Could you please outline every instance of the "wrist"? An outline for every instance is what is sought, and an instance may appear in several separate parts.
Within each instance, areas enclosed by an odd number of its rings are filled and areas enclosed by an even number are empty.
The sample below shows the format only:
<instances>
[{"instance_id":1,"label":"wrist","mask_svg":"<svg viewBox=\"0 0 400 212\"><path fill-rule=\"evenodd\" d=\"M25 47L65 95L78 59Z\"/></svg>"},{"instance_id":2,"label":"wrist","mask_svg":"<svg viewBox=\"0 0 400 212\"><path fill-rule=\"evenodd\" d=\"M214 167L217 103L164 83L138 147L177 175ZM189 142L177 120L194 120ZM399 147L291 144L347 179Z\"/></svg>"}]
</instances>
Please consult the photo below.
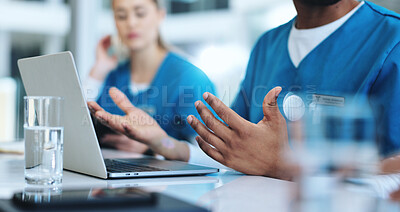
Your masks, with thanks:
<instances>
[{"instance_id":1,"label":"wrist","mask_svg":"<svg viewBox=\"0 0 400 212\"><path fill-rule=\"evenodd\" d=\"M280 167L275 171L276 175L277 178L282 180L293 181L298 175L300 171L300 167L295 164L285 162L283 163L282 163Z\"/></svg>"},{"instance_id":2,"label":"wrist","mask_svg":"<svg viewBox=\"0 0 400 212\"><path fill-rule=\"evenodd\" d=\"M108 71L101 67L100 65L96 64L91 70L89 74L90 77L97 80L102 81L105 79Z\"/></svg>"},{"instance_id":3,"label":"wrist","mask_svg":"<svg viewBox=\"0 0 400 212\"><path fill-rule=\"evenodd\" d=\"M165 157L165 151L163 147L163 142L164 140L169 138L169 137L164 131L163 135L159 136L158 137L153 139L148 142L147 142L150 149L155 153L161 155Z\"/></svg>"},{"instance_id":4,"label":"wrist","mask_svg":"<svg viewBox=\"0 0 400 212\"><path fill-rule=\"evenodd\" d=\"M163 156L167 159L170 160L176 160L188 162L189 160L189 149L188 145L184 142L179 141L167 135L167 136L162 137L150 147L154 152Z\"/></svg>"},{"instance_id":5,"label":"wrist","mask_svg":"<svg viewBox=\"0 0 400 212\"><path fill-rule=\"evenodd\" d=\"M300 174L300 168L298 164L289 161L282 158L278 159L275 163L271 164L267 172L263 174L263 176L275 178L283 180L292 181Z\"/></svg>"}]
</instances>

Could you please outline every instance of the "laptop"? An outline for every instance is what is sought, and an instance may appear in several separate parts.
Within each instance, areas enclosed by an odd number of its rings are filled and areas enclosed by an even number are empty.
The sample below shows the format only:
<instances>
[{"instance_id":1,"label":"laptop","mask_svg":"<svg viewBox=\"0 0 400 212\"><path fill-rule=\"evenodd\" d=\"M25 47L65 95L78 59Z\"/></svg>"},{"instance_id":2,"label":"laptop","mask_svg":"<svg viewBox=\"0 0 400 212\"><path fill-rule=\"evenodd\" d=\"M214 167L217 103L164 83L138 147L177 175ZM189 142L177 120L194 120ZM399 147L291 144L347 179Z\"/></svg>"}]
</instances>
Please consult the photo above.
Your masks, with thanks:
<instances>
[{"instance_id":1,"label":"laptop","mask_svg":"<svg viewBox=\"0 0 400 212\"><path fill-rule=\"evenodd\" d=\"M151 177L168 176L198 175L202 175L219 172L219 169L193 165L184 162L160 160L153 158L126 159L104 159L102 155L91 117L86 102L73 57L70 51L56 54L22 59L18 60L18 65L26 92L28 96L59 96L64 97L64 169L104 179L119 178Z\"/></svg>"}]
</instances>

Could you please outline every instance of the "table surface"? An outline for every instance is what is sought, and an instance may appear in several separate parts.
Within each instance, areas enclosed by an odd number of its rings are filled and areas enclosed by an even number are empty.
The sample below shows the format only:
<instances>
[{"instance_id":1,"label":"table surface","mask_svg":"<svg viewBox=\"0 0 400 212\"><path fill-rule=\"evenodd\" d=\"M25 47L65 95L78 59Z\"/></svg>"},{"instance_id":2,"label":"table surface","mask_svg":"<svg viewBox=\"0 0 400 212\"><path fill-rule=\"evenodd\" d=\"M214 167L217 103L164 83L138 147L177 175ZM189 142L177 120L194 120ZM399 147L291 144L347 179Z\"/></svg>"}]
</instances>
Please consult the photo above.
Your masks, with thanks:
<instances>
[{"instance_id":1,"label":"table surface","mask_svg":"<svg viewBox=\"0 0 400 212\"><path fill-rule=\"evenodd\" d=\"M297 207L301 206L304 211L345 211L400 211L400 204L387 199L388 193L398 188L400 184L400 176L396 175L390 176L382 176L371 186L364 186L348 185L334 188L330 198L326 199L311 196L308 201L303 201L300 205L295 199L296 190L299 184L265 177L253 176L248 176L229 170L221 170L220 173L203 176L171 177L131 179L111 180L105 180L67 171L63 171L63 178L62 189L95 188L138 187L148 191L159 192L215 211L299 211ZM25 189L23 155L0 154L0 199L10 199L15 192L19 192ZM134 154L107 150L103 150L103 155L107 158L115 158L138 157ZM319 190L323 188L316 184L322 180L317 180L309 185L310 190Z\"/></svg>"}]
</instances>

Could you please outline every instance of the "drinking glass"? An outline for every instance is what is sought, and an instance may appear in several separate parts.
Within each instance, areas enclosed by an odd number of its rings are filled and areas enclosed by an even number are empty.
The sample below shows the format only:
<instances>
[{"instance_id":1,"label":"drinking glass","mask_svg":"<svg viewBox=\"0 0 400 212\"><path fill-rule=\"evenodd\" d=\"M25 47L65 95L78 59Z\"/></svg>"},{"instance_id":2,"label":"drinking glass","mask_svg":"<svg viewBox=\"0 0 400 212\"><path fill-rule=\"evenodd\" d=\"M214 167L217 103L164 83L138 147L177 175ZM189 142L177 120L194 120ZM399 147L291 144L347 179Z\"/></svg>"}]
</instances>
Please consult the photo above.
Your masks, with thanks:
<instances>
[{"instance_id":1,"label":"drinking glass","mask_svg":"<svg viewBox=\"0 0 400 212\"><path fill-rule=\"evenodd\" d=\"M25 148L25 179L28 184L43 185L53 185L62 183L63 160L63 133L64 129L62 123L63 98L59 97L41 96L29 96L24 98L24 111L25 117L24 126Z\"/></svg>"},{"instance_id":2,"label":"drinking glass","mask_svg":"<svg viewBox=\"0 0 400 212\"><path fill-rule=\"evenodd\" d=\"M287 155L291 161L299 166L300 170L296 179L297 183L297 188L294 193L296 202L295 206L297 211L334 211L336 201L347 184L355 179L365 178L377 174L379 158L378 147L376 141L376 128L374 116L367 102L355 98L347 97L346 102L343 106L337 106L317 104L310 104L302 120L289 123L291 152Z\"/></svg>"}]
</instances>

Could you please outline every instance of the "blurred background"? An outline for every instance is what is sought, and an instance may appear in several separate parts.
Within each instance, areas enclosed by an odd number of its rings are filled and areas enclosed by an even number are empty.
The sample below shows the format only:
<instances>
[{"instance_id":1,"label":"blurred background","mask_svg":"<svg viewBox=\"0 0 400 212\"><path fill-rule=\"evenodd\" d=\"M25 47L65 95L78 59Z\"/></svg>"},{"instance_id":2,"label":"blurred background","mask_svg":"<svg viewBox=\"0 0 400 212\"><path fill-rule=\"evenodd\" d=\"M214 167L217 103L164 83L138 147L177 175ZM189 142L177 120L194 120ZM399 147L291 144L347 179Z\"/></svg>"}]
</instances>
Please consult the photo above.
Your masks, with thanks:
<instances>
[{"instance_id":1,"label":"blurred background","mask_svg":"<svg viewBox=\"0 0 400 212\"><path fill-rule=\"evenodd\" d=\"M21 58L54 53L68 50L73 52L81 79L84 80L95 60L95 47L100 38L109 34L116 34L112 12L110 8L111 0L0 0L0 141L14 141L23 139L23 97L25 93L20 77L16 61ZM168 14L161 30L163 38L167 44L175 46L182 51L189 60L202 69L216 85L219 97L228 105L233 101L245 72L251 49L260 35L266 31L287 22L295 16L296 12L291 0L167 0L166 7ZM400 13L400 0L371 0L373 2Z\"/></svg>"}]
</instances>

